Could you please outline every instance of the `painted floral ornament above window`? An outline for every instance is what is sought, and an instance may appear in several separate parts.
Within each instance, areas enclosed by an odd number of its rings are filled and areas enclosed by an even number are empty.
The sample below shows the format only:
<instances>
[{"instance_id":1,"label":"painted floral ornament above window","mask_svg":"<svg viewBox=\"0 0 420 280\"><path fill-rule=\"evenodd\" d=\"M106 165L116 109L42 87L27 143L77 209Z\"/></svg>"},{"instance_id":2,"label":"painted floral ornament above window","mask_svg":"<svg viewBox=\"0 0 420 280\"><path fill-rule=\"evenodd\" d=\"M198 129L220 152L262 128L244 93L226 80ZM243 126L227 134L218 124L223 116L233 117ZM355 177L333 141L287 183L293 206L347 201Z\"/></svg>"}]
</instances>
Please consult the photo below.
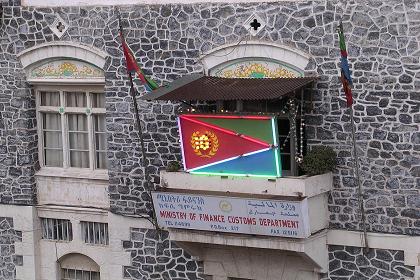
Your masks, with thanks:
<instances>
[{"instance_id":1,"label":"painted floral ornament above window","mask_svg":"<svg viewBox=\"0 0 420 280\"><path fill-rule=\"evenodd\" d=\"M219 77L230 78L286 78L303 77L302 73L288 66L277 61L273 61L264 59L253 58L252 60L239 60L228 63L217 67L211 71L211 75Z\"/></svg>"},{"instance_id":2,"label":"painted floral ornament above window","mask_svg":"<svg viewBox=\"0 0 420 280\"><path fill-rule=\"evenodd\" d=\"M104 75L102 70L88 63L76 60L57 60L55 61L50 61L35 67L29 73L31 79L93 79L102 78Z\"/></svg>"}]
</instances>

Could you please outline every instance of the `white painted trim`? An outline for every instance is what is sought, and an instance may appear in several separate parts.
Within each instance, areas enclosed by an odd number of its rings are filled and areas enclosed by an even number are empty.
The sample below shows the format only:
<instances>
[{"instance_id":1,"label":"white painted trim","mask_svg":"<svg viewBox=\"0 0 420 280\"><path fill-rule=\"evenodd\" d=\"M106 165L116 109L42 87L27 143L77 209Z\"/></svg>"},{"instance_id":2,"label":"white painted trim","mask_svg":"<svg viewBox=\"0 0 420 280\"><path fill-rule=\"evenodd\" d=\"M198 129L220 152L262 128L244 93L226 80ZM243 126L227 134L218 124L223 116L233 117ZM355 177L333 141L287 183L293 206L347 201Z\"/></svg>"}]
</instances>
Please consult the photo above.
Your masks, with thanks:
<instances>
[{"instance_id":1,"label":"white painted trim","mask_svg":"<svg viewBox=\"0 0 420 280\"><path fill-rule=\"evenodd\" d=\"M35 90L42 91L58 91L62 90L67 91L75 91L80 90L80 86L78 85L59 85L61 86L53 85L37 85ZM98 91L103 92L104 90L104 85L84 85L83 87L83 91L95 92Z\"/></svg>"},{"instance_id":2,"label":"white painted trim","mask_svg":"<svg viewBox=\"0 0 420 280\"><path fill-rule=\"evenodd\" d=\"M88 168L71 168L49 167L42 167L34 176L41 177L54 177L67 178L82 179L99 180L103 181L108 182L109 179L108 174L108 170L101 170L97 169L95 170L91 170Z\"/></svg>"},{"instance_id":3,"label":"white painted trim","mask_svg":"<svg viewBox=\"0 0 420 280\"><path fill-rule=\"evenodd\" d=\"M23 68L27 68L32 65L40 62L47 59L56 58L69 58L81 60L88 62L96 66L101 69L103 69L107 55L104 51L93 47L81 44L77 44L72 42L51 42L47 43L43 43L27 49L16 55L20 60L22 64Z\"/></svg>"},{"instance_id":4,"label":"white painted trim","mask_svg":"<svg viewBox=\"0 0 420 280\"><path fill-rule=\"evenodd\" d=\"M369 247L377 249L397 250L404 251L405 261L405 265L416 266L420 266L420 236L414 236L368 232L368 239ZM362 238L362 232L349 231L343 230L329 230L327 236L327 241L328 245L337 245L348 246L363 247Z\"/></svg>"},{"instance_id":5,"label":"white painted trim","mask_svg":"<svg viewBox=\"0 0 420 280\"><path fill-rule=\"evenodd\" d=\"M267 58L279 61L289 65L303 72L310 59L309 55L297 49L283 45L279 45L267 42L255 41L250 41L246 42L243 42L239 44L232 44L226 45L216 48L201 56L200 59L202 62L207 75L209 71L218 66L224 63L238 59L249 58L255 57L256 58Z\"/></svg>"},{"instance_id":6,"label":"white painted trim","mask_svg":"<svg viewBox=\"0 0 420 280\"><path fill-rule=\"evenodd\" d=\"M70 207L54 205L39 205L35 207L37 208L38 216L48 218L56 218L55 213L73 213L78 214L83 213L87 215L100 215L105 217L108 213L108 211L103 209L94 208L74 207Z\"/></svg>"}]
</instances>

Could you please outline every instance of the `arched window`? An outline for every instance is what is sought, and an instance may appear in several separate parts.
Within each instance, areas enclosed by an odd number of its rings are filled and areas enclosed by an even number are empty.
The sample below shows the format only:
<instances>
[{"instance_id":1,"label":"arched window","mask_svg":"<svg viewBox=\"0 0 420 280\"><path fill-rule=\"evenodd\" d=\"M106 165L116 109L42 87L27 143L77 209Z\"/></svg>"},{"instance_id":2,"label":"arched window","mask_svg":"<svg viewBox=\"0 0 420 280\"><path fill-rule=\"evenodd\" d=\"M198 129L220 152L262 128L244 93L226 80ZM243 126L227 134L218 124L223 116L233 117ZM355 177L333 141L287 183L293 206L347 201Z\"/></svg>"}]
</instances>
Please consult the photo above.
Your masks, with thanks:
<instances>
[{"instance_id":1,"label":"arched window","mask_svg":"<svg viewBox=\"0 0 420 280\"><path fill-rule=\"evenodd\" d=\"M84 255L76 253L71 253L73 254L68 254L62 257L58 262L60 269L60 278L58 279L65 280L100 280L100 268L98 264L90 258Z\"/></svg>"},{"instance_id":2,"label":"arched window","mask_svg":"<svg viewBox=\"0 0 420 280\"><path fill-rule=\"evenodd\" d=\"M102 69L105 63L106 54L101 51L86 46L61 42L57 43L39 45L24 51L18 55L26 72L28 82L33 85L36 97L39 140L39 155L41 168L85 169L89 171L107 168L106 150L105 119L104 71Z\"/></svg>"}]
</instances>

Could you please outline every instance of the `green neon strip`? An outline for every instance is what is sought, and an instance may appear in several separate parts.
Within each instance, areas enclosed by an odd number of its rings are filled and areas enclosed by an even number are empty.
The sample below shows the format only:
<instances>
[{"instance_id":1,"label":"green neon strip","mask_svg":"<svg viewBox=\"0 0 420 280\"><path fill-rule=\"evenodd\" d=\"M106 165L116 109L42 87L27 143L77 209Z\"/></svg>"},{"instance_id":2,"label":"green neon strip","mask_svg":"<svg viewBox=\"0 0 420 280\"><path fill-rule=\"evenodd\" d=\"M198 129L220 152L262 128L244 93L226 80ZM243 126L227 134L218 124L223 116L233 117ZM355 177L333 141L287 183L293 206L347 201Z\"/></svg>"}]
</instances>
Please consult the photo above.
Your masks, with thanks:
<instances>
[{"instance_id":1,"label":"green neon strip","mask_svg":"<svg viewBox=\"0 0 420 280\"><path fill-rule=\"evenodd\" d=\"M271 121L272 138L272 142L276 147L277 143L277 130L276 119L274 118L272 118Z\"/></svg>"},{"instance_id":2,"label":"green neon strip","mask_svg":"<svg viewBox=\"0 0 420 280\"><path fill-rule=\"evenodd\" d=\"M201 172L191 171L190 174L198 175L202 175L223 176L230 176L247 177L251 177L268 178L275 178L278 176L274 175L267 175L249 174L231 173L217 173Z\"/></svg>"},{"instance_id":3,"label":"green neon strip","mask_svg":"<svg viewBox=\"0 0 420 280\"><path fill-rule=\"evenodd\" d=\"M281 163L279 153L279 148L281 147L275 147L275 151L274 152L275 156L275 160L277 177L281 177ZM276 146L278 145L277 141L278 137L277 124L277 119L273 117L271 121L272 126L273 140L274 145Z\"/></svg>"},{"instance_id":4,"label":"green neon strip","mask_svg":"<svg viewBox=\"0 0 420 280\"><path fill-rule=\"evenodd\" d=\"M219 118L196 118L203 122L212 124L230 130L234 131L238 133L252 137L268 143L273 145L272 130L270 122L270 119L265 120L245 119L233 119L225 118L227 119Z\"/></svg>"},{"instance_id":5,"label":"green neon strip","mask_svg":"<svg viewBox=\"0 0 420 280\"><path fill-rule=\"evenodd\" d=\"M279 158L279 151L277 147L275 150L275 155L276 167L277 177L281 177L281 170L280 166L281 164Z\"/></svg>"}]
</instances>

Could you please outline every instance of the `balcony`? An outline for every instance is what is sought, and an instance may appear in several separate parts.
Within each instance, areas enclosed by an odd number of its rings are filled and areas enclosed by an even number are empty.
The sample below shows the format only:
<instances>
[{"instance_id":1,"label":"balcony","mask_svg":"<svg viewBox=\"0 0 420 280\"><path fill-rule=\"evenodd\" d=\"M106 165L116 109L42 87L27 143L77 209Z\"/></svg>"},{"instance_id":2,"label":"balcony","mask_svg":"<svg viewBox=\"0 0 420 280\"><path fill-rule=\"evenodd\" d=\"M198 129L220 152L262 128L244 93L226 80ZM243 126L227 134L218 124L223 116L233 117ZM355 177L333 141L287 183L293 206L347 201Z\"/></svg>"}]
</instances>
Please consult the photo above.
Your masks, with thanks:
<instances>
[{"instance_id":1,"label":"balcony","mask_svg":"<svg viewBox=\"0 0 420 280\"><path fill-rule=\"evenodd\" d=\"M215 106L194 106L183 108L183 113L177 117L184 172L161 172L161 190L152 193L158 224L170 232L171 239L204 263L204 271L212 280L231 279L319 279L319 273L327 271L327 260L326 229L328 225L327 194L332 188L332 177L331 173L309 177L283 177L290 174L298 174L297 162L302 162L305 153L304 116L311 99L305 90L313 85L317 77L300 77L304 71L287 78L255 79L262 74L255 73L248 78L219 76L187 75L169 85L141 98L149 100L190 101L217 101ZM214 64L218 71L232 65Z\"/></svg>"},{"instance_id":2,"label":"balcony","mask_svg":"<svg viewBox=\"0 0 420 280\"><path fill-rule=\"evenodd\" d=\"M228 279L227 277L251 279L278 279L278 275L289 275L291 280L294 272L305 276L301 279L318 279L318 273L327 271L328 256L326 242L326 229L328 225L328 216L327 205L328 193L332 188L332 173L312 176L265 178L204 175L194 175L184 172L169 172L161 171L161 189L153 195L159 224L169 230L171 239L197 259L203 261L205 274L212 275L214 279ZM292 221L284 222L286 218L278 218L278 223L269 222L264 218L272 204L296 206L296 218L289 212ZM240 225L239 230L230 230L231 222L236 223L230 218L231 213L256 218L254 225ZM172 212L185 212L198 215L202 212L203 219L196 223L187 216L170 217L165 210L171 208L173 204ZM205 214L213 215L213 210L224 215L223 220L213 219L206 228ZM229 204L228 211L223 211L221 204L216 201L224 201ZM275 261L283 266L267 265ZM259 207L259 214L255 214L254 207ZM191 202L199 199L203 199L202 203ZM185 199L192 201L185 204ZM263 201L266 205L261 209ZM222 224L227 225L224 229Z\"/></svg>"}]
</instances>

